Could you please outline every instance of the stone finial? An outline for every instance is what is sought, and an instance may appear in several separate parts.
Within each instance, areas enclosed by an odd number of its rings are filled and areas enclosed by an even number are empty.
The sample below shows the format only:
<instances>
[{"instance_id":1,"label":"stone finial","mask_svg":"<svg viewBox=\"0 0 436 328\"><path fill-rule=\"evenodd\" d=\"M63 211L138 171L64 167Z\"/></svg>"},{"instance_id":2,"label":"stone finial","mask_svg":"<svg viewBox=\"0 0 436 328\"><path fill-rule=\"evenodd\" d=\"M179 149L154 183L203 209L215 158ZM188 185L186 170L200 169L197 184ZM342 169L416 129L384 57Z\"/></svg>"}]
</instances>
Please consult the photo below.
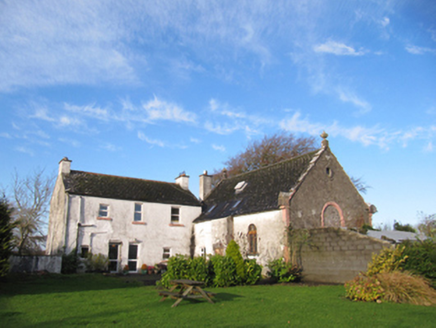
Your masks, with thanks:
<instances>
[{"instance_id":1,"label":"stone finial","mask_svg":"<svg viewBox=\"0 0 436 328\"><path fill-rule=\"evenodd\" d=\"M328 147L329 144L327 139L328 135L324 130L323 132L320 136L322 139L323 137L322 143L321 143L324 148Z\"/></svg>"}]
</instances>

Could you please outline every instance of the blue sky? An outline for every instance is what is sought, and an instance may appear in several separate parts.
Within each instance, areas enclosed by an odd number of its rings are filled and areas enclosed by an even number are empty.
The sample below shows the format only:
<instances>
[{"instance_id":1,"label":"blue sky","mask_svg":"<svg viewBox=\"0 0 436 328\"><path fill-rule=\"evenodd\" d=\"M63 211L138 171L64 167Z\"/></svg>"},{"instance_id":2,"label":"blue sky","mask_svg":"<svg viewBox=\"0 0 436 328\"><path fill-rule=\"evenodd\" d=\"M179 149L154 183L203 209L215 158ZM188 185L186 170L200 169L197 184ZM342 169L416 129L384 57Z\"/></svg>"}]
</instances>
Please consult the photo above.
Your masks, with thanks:
<instances>
[{"instance_id":1,"label":"blue sky","mask_svg":"<svg viewBox=\"0 0 436 328\"><path fill-rule=\"evenodd\" d=\"M417 211L436 213L436 3L430 0L398 1L180 1L154 1L0 1L0 146L2 150L0 165L0 184L4 187L11 185L14 169L23 177L37 168L45 168L46 172L56 172L59 160L67 155L72 161L72 169L172 182L184 170L190 177L190 189L198 196L198 176L205 170L212 172L223 167L225 160L243 150L249 142L274 133L290 132L300 136L319 136L324 129L328 134L331 148L349 175L362 178L371 187L364 196L367 201L376 205L379 211L374 217L374 224L399 222L417 224Z\"/></svg>"}]
</instances>

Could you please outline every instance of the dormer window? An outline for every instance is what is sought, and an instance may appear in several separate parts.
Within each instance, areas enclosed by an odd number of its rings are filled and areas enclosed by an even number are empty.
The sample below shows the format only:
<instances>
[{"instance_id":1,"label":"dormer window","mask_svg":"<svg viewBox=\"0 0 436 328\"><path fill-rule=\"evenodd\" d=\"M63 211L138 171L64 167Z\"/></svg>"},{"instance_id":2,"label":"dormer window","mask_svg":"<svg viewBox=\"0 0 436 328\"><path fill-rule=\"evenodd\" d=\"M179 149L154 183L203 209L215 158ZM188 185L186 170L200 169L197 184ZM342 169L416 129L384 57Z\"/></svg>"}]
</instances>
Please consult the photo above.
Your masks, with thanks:
<instances>
[{"instance_id":1,"label":"dormer window","mask_svg":"<svg viewBox=\"0 0 436 328\"><path fill-rule=\"evenodd\" d=\"M236 195L237 194L243 191L243 189L247 186L247 182L243 181L240 182L234 187L235 191Z\"/></svg>"}]
</instances>

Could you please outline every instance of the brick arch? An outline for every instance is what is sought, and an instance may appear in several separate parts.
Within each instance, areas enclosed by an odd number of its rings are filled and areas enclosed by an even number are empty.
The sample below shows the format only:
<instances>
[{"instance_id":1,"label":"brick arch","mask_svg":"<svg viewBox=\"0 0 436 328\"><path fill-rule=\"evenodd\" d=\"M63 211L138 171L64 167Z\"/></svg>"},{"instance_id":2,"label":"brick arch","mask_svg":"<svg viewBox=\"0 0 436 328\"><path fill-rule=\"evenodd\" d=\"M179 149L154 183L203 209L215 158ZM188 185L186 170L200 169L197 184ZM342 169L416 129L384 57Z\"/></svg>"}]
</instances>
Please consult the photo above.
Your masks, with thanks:
<instances>
[{"instance_id":1,"label":"brick arch","mask_svg":"<svg viewBox=\"0 0 436 328\"><path fill-rule=\"evenodd\" d=\"M336 209L339 215L341 227L345 227L345 221L344 219L342 210L340 206L335 202L327 202L324 206L322 210L321 217L321 227L324 227L325 225L325 212L328 207L331 206Z\"/></svg>"}]
</instances>

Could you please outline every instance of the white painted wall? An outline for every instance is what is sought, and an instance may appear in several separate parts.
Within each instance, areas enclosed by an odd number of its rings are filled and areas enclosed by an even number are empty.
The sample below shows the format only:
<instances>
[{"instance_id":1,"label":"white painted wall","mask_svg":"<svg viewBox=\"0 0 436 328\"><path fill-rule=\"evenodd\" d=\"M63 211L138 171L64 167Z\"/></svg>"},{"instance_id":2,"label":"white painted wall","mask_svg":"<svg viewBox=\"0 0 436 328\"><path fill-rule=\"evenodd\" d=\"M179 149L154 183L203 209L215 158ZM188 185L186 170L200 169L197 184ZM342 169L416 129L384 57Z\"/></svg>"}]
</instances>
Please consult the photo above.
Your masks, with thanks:
<instances>
[{"instance_id":1,"label":"white painted wall","mask_svg":"<svg viewBox=\"0 0 436 328\"><path fill-rule=\"evenodd\" d=\"M240 247L242 254L246 256L248 248L247 236L249 224L253 224L257 227L258 245L258 251L259 255L254 257L258 263L265 266L270 260L279 258L283 256L283 251L285 244L285 226L283 222L281 210L273 211L234 217L233 222L234 239ZM212 220L194 224L195 232L195 255L200 256L201 248L206 247L207 254L213 254L213 245L220 242L226 246L227 218Z\"/></svg>"},{"instance_id":2,"label":"white painted wall","mask_svg":"<svg viewBox=\"0 0 436 328\"><path fill-rule=\"evenodd\" d=\"M171 255L180 254L189 255L192 221L201 213L201 207L140 202L101 198L70 195L70 209L67 222L66 253L71 252L76 246L76 237L80 252L81 245L88 246L91 253L108 255L108 246L110 242L120 242L120 268L128 263L128 248L130 242L138 245L138 260L137 267L140 268L142 264L153 265L162 261L163 247L171 248ZM171 206L180 207L180 221L178 225L171 224ZM98 219L99 204L109 205L109 212L108 216L111 220ZM134 222L134 203L142 203L142 222ZM78 222L82 225L78 230Z\"/></svg>"}]
</instances>

